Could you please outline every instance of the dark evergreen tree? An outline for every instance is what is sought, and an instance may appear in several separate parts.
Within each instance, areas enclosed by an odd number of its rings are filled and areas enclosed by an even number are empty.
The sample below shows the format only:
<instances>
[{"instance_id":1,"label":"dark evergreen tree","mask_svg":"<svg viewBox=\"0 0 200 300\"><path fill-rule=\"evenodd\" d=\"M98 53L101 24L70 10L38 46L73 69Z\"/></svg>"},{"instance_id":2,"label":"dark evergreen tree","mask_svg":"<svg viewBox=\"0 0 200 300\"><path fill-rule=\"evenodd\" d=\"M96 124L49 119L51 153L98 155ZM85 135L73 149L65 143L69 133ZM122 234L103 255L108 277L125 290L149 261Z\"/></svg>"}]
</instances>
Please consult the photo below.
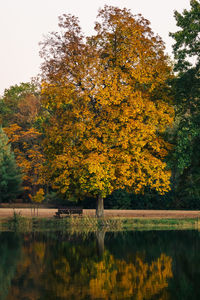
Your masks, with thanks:
<instances>
[{"instance_id":1,"label":"dark evergreen tree","mask_svg":"<svg viewBox=\"0 0 200 300\"><path fill-rule=\"evenodd\" d=\"M173 155L173 164L174 174L173 178L177 191L178 198L186 198L195 200L200 199L200 97L200 78L199 74L200 62L200 4L199 0L193 0L189 2L191 6L189 10L184 10L182 14L175 11L175 17L177 25L180 29L177 32L169 34L174 38L175 42L173 48L175 59L175 71L177 72L177 76L174 81L174 85L176 104L176 128L174 137L175 151Z\"/></svg>"},{"instance_id":2,"label":"dark evergreen tree","mask_svg":"<svg viewBox=\"0 0 200 300\"><path fill-rule=\"evenodd\" d=\"M2 128L0 126L0 202L9 202L14 200L19 194L21 190L21 176L20 171L16 164L14 154L12 151L8 142L8 139Z\"/></svg>"}]
</instances>

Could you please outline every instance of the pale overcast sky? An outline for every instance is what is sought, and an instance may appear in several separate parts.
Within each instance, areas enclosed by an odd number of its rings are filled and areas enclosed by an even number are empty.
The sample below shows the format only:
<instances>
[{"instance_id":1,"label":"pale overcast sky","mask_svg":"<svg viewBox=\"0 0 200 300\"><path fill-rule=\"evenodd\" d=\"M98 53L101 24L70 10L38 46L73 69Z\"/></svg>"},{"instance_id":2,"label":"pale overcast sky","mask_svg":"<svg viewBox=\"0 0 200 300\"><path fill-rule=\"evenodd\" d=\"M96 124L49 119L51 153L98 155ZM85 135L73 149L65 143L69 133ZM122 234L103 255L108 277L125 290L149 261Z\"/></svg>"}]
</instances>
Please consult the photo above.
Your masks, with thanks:
<instances>
[{"instance_id":1,"label":"pale overcast sky","mask_svg":"<svg viewBox=\"0 0 200 300\"><path fill-rule=\"evenodd\" d=\"M140 13L151 22L151 26L155 34L159 34L166 44L166 52L171 55L171 47L173 40L168 35L169 32L175 32L177 29L173 15L175 10L181 11L190 7L190 0L107 0L14 0L0 0L0 28L1 32L0 63L0 95L2 95L5 89L13 85L28 81L39 73L39 69L41 62L39 55L39 48L38 44L48 32L57 30L58 16L64 13L71 13L79 18L81 27L86 35L92 34L95 21L98 9L106 4L120 7L121 8L126 7L134 14Z\"/></svg>"}]
</instances>

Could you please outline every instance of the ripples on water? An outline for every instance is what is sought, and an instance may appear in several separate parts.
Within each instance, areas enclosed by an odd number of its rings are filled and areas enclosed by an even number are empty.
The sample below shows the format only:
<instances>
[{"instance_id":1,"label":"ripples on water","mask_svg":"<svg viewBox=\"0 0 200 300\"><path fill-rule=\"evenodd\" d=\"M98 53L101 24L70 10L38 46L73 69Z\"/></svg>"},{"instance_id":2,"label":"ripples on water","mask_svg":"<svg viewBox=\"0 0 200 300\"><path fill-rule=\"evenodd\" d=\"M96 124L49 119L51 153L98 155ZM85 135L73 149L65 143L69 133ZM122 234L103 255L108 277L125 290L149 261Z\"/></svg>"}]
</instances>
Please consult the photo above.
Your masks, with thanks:
<instances>
[{"instance_id":1,"label":"ripples on water","mask_svg":"<svg viewBox=\"0 0 200 300\"><path fill-rule=\"evenodd\" d=\"M80 235L76 234L72 235L59 232L36 232L24 234L9 232L0 232L0 300L31 300L92 299L161 299L165 300L170 299L200 299L200 238L199 231L140 231L115 233L102 231L95 233Z\"/></svg>"}]
</instances>

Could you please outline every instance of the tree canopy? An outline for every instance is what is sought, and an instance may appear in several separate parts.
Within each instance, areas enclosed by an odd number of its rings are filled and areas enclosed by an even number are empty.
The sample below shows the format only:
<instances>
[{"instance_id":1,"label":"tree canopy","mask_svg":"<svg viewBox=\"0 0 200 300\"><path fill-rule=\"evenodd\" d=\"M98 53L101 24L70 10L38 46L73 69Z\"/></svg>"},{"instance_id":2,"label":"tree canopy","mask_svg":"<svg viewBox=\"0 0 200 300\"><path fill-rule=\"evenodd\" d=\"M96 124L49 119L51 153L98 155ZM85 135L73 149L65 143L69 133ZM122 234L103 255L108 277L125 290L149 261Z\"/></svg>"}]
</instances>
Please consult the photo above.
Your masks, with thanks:
<instances>
[{"instance_id":1,"label":"tree canopy","mask_svg":"<svg viewBox=\"0 0 200 300\"><path fill-rule=\"evenodd\" d=\"M10 144L8 143L8 139L1 126L0 127L0 202L6 202L6 201L10 202L16 199L16 198L22 190L21 185L21 176L16 164L14 154L11 150L10 148Z\"/></svg>"},{"instance_id":2,"label":"tree canopy","mask_svg":"<svg viewBox=\"0 0 200 300\"><path fill-rule=\"evenodd\" d=\"M82 33L76 17L69 15L64 15L59 18L60 32L52 33L43 41L41 54L44 60L42 67L43 77L43 103L49 111L49 118L44 125L46 136L44 146L47 162L47 173L54 187L70 197L73 193L80 197L84 194L97 196L99 200L97 215L102 215L102 199L118 188L127 188L139 193L146 185L162 193L169 190L171 173L166 168L165 157L170 146L163 138L163 133L167 127L171 125L173 120L173 109L170 103L169 88L167 81L171 76L171 69L168 63L168 59L164 54L164 45L160 38L154 35L149 26L149 22L140 15L133 16L129 10L106 6L98 14L98 21L95 26L96 35L85 38Z\"/></svg>"},{"instance_id":3,"label":"tree canopy","mask_svg":"<svg viewBox=\"0 0 200 300\"><path fill-rule=\"evenodd\" d=\"M189 10L184 10L182 14L176 11L175 12L175 17L179 31L170 34L175 40L173 47L175 59L175 69L178 73L174 81L174 87L176 103L176 125L175 138L174 167L176 170L176 188L178 189L179 195L184 193L190 198L192 197L199 198L200 196L199 182L200 178L199 166L200 156L199 157L200 149L200 103L199 99L200 89L200 79L199 75L200 61L200 42L199 38L200 30L200 5L199 1L193 0L189 2L191 6Z\"/></svg>"},{"instance_id":4,"label":"tree canopy","mask_svg":"<svg viewBox=\"0 0 200 300\"><path fill-rule=\"evenodd\" d=\"M4 127L4 130L8 137L11 147L15 154L17 164L23 174L23 185L24 189L23 198L29 201L28 196L29 194L34 196L39 188L39 174L43 159L41 147L41 134L38 129L40 123L39 116L41 109L40 97L38 87L33 83L22 83L19 85L15 85L5 90L3 97L0 100L0 109L1 107L0 116L1 122Z\"/></svg>"}]
</instances>

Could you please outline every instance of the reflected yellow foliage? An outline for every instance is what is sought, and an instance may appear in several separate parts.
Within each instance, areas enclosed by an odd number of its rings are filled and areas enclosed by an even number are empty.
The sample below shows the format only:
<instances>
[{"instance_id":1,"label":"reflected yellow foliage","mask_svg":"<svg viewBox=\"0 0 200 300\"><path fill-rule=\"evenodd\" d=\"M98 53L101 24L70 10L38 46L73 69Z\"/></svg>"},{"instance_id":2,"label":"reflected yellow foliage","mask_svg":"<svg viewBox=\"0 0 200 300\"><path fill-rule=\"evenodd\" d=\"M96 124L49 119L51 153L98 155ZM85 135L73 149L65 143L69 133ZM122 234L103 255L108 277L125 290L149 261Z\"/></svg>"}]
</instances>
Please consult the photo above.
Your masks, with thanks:
<instances>
[{"instance_id":1,"label":"reflected yellow foliage","mask_svg":"<svg viewBox=\"0 0 200 300\"><path fill-rule=\"evenodd\" d=\"M55 272L59 277L55 283L51 285L51 289L54 295L61 298L68 299L75 297L77 299L84 299L88 296L88 299L135 299L139 300L146 299L150 299L156 295L160 295L161 299L169 299L165 290L168 285L168 280L173 277L172 270L172 259L164 254L162 254L157 260L152 262L149 264L144 262L141 257L137 256L134 263L128 263L124 260L114 259L114 257L107 252L106 252L102 261L95 263L88 268L85 264L77 275L69 272L69 268L67 260L63 259L58 263L58 262L53 266L60 268L55 270ZM49 281L47 280L46 288L49 288Z\"/></svg>"},{"instance_id":2,"label":"reflected yellow foliage","mask_svg":"<svg viewBox=\"0 0 200 300\"><path fill-rule=\"evenodd\" d=\"M98 298L109 299L125 299L129 297L139 300L146 299L151 299L152 296L160 293L164 288L168 286L167 280L173 276L171 268L171 264L172 262L171 258L163 254L158 259L150 264L144 262L140 257L136 257L135 263L127 263L123 260L114 260L113 256L111 255L96 265L97 273L96 278L90 280L90 294L92 299L100 299Z\"/></svg>"},{"instance_id":3,"label":"reflected yellow foliage","mask_svg":"<svg viewBox=\"0 0 200 300\"><path fill-rule=\"evenodd\" d=\"M14 284L9 294L9 300L20 299L24 297L28 300L36 299L45 292L55 299L134 299L136 300L149 299L156 295L160 297L159 299L168 299L167 288L169 279L173 277L172 270L172 259L163 253L156 259L150 262L145 260L145 255L142 256L138 254L131 260L127 261L123 259L116 258L105 249L102 259L98 260L96 256L83 258L80 254L80 249L76 246L69 247L67 253L61 251L53 255L42 241L33 241L32 244L28 244L23 247L23 259L19 264L17 268L17 273L15 278L15 282L23 277L23 286L19 286Z\"/></svg>"},{"instance_id":4,"label":"reflected yellow foliage","mask_svg":"<svg viewBox=\"0 0 200 300\"><path fill-rule=\"evenodd\" d=\"M42 264L44 257L46 248L44 243L40 242L35 242L33 245L33 250L35 254L39 259Z\"/></svg>"}]
</instances>

